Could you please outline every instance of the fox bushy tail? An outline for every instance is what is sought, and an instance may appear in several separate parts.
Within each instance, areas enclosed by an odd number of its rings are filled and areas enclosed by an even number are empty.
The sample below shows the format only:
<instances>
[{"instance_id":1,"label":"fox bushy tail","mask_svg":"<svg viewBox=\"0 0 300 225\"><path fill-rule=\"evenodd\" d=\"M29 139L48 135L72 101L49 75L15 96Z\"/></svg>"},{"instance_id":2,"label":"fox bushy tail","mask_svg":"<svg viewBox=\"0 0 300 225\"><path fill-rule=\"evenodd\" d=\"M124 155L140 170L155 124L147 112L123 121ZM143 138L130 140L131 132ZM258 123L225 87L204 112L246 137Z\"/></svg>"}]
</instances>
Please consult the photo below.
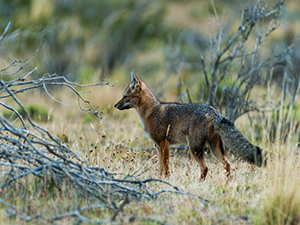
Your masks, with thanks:
<instances>
[{"instance_id":1,"label":"fox bushy tail","mask_svg":"<svg viewBox=\"0 0 300 225\"><path fill-rule=\"evenodd\" d=\"M252 163L258 166L263 166L263 159L266 165L266 161L263 156L262 150L260 147L252 145L234 126L226 117L219 113L217 115L213 113L214 114L206 114L207 121L212 124L214 128L214 132L220 135L222 141L226 148L230 150L236 156L250 163Z\"/></svg>"}]
</instances>

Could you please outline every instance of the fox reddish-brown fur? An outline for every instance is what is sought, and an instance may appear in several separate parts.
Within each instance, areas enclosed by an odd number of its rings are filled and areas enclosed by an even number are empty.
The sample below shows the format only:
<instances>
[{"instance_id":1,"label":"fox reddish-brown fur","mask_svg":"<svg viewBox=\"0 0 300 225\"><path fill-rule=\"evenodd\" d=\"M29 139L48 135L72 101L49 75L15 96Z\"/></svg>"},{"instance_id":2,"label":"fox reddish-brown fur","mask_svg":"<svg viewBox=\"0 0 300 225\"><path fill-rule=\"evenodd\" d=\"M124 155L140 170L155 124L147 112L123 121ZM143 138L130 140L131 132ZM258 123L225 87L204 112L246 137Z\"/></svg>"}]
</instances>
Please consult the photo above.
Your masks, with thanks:
<instances>
[{"instance_id":1,"label":"fox reddish-brown fur","mask_svg":"<svg viewBox=\"0 0 300 225\"><path fill-rule=\"evenodd\" d=\"M262 150L258 147L253 145L245 138L241 135L231 122L224 117L220 112L210 105L198 103L192 104L169 103L160 101L140 78L139 78L133 70L131 73L131 82L126 89L120 101L115 104L115 108L122 110L133 108L136 109L142 125L144 129L146 136L152 140L156 146L160 165L160 173L167 176L169 172L169 145L181 143L187 143L194 157L200 166L201 170L201 179L205 180L208 170L203 157L203 147L207 142L211 150L218 160L222 162L225 168L228 179L231 179L230 172L230 164L226 157L225 147L233 152L237 156L245 160L258 166L262 166Z\"/></svg>"}]
</instances>

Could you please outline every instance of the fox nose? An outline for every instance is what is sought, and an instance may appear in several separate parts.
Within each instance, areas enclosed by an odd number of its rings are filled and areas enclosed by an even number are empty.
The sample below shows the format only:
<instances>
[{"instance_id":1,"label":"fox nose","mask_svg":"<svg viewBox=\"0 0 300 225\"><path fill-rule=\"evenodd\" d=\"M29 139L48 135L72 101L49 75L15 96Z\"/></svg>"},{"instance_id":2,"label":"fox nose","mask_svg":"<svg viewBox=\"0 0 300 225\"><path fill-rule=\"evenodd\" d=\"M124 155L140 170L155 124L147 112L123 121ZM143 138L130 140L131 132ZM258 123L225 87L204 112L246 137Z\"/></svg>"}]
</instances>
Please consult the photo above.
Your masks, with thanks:
<instances>
[{"instance_id":1,"label":"fox nose","mask_svg":"<svg viewBox=\"0 0 300 225\"><path fill-rule=\"evenodd\" d=\"M114 107L118 109L117 102L114 106Z\"/></svg>"}]
</instances>

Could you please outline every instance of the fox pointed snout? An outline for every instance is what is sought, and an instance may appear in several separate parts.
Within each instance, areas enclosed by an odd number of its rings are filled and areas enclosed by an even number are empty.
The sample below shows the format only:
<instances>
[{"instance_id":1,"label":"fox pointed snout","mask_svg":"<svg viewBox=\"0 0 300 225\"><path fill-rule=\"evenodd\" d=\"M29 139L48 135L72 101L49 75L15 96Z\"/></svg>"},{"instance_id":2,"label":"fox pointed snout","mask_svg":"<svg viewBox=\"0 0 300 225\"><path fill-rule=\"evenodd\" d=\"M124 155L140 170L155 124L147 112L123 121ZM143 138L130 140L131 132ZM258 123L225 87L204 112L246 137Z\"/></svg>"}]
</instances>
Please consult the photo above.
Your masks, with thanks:
<instances>
[{"instance_id":1,"label":"fox pointed snout","mask_svg":"<svg viewBox=\"0 0 300 225\"><path fill-rule=\"evenodd\" d=\"M129 105L131 104L127 104L122 101L122 99L114 105L115 108L119 110L123 110L133 108Z\"/></svg>"},{"instance_id":2,"label":"fox pointed snout","mask_svg":"<svg viewBox=\"0 0 300 225\"><path fill-rule=\"evenodd\" d=\"M119 102L117 102L114 106L115 108L121 110L122 106L121 108Z\"/></svg>"}]
</instances>

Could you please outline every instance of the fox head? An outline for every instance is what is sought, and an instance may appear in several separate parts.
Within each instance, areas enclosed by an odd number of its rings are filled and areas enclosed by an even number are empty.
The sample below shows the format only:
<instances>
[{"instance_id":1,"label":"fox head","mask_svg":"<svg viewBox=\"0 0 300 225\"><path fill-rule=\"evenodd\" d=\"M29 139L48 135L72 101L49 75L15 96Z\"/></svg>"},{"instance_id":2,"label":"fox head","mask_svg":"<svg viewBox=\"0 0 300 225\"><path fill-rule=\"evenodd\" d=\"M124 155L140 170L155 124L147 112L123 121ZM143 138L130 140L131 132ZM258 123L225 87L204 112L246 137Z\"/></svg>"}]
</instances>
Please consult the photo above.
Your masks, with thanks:
<instances>
[{"instance_id":1,"label":"fox head","mask_svg":"<svg viewBox=\"0 0 300 225\"><path fill-rule=\"evenodd\" d=\"M123 96L114 106L116 108L120 110L123 110L133 108L137 108L138 105L140 101L140 95L142 84L142 82L135 72L136 71L132 70L131 75L131 82L125 90Z\"/></svg>"}]
</instances>

